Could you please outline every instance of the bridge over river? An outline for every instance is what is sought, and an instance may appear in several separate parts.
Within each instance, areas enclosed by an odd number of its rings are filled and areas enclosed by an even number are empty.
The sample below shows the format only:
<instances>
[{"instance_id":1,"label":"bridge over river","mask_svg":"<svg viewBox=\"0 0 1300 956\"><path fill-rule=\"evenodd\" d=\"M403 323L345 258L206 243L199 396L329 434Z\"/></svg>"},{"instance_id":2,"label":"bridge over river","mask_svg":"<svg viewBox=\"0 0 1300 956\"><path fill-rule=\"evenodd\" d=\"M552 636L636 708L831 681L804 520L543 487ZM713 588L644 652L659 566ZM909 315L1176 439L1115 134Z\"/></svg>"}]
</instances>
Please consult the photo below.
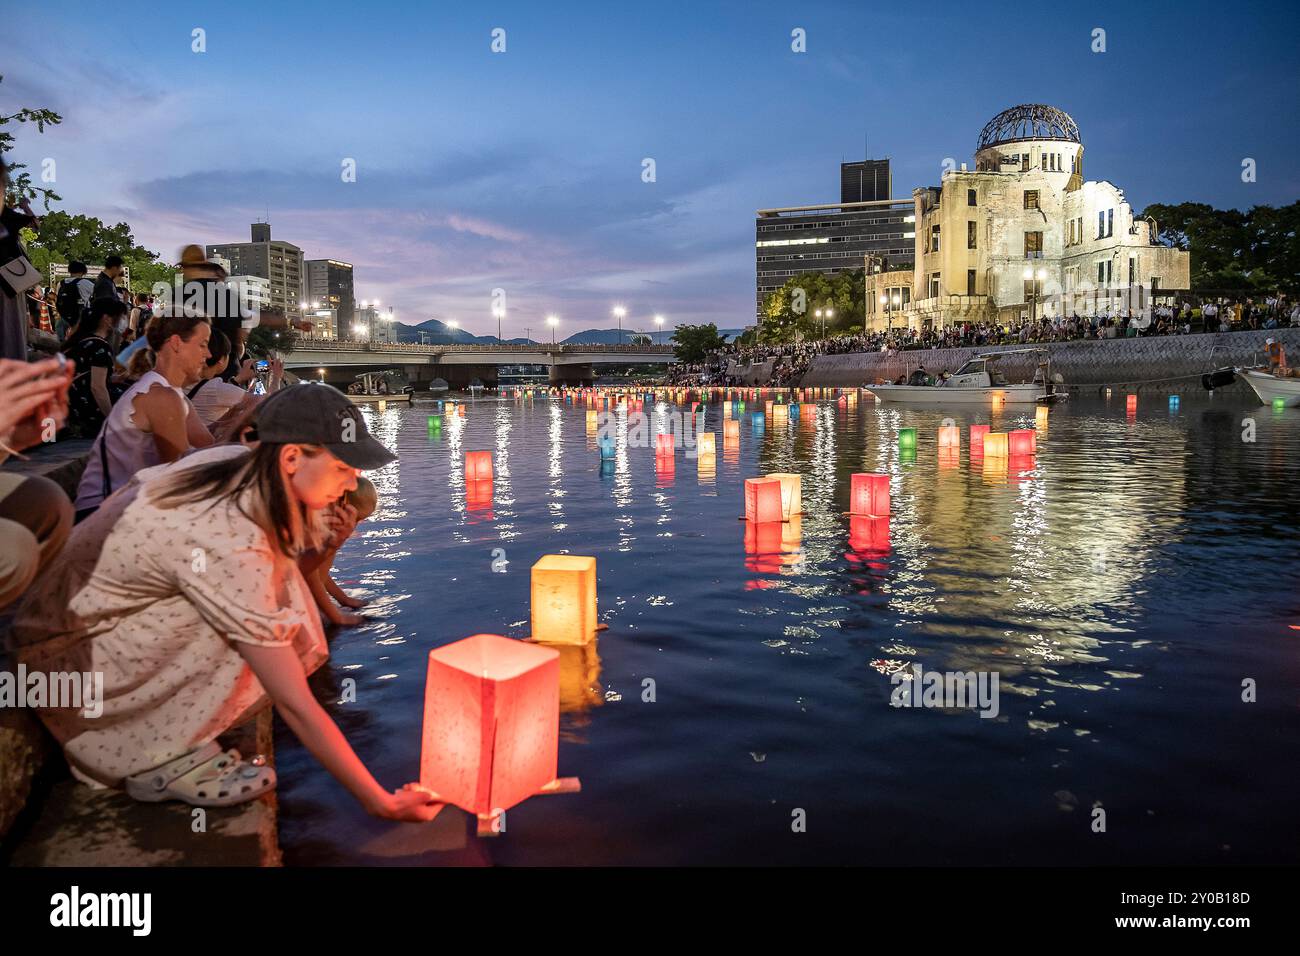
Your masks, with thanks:
<instances>
[{"instance_id":1,"label":"bridge over river","mask_svg":"<svg viewBox=\"0 0 1300 956\"><path fill-rule=\"evenodd\" d=\"M285 357L285 366L304 378L320 378L319 370L324 370L324 380L343 386L363 372L394 368L403 370L414 385L441 377L454 389L463 389L475 378L490 386L497 383L500 369L509 366L541 366L547 368L550 382L557 384L588 384L595 378L595 365L667 364L677 362L671 345L594 345L576 344L482 345L460 344L417 345L301 339L294 351Z\"/></svg>"}]
</instances>

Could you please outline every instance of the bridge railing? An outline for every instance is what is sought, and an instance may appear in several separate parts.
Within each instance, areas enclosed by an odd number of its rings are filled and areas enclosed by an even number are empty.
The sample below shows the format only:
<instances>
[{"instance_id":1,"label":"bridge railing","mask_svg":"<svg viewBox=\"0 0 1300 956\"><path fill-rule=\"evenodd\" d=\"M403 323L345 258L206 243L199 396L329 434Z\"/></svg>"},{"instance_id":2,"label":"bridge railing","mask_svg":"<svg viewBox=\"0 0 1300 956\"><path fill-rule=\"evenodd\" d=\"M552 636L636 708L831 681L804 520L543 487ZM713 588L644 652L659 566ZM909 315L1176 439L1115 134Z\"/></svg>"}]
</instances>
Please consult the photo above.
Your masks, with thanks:
<instances>
[{"instance_id":1,"label":"bridge railing","mask_svg":"<svg viewBox=\"0 0 1300 956\"><path fill-rule=\"evenodd\" d=\"M539 343L530 345L510 344L479 344L457 343L435 344L353 342L345 341L303 338L298 341L296 348L303 351L313 351L441 354L448 352L486 353L534 353L538 352L571 353L585 353L592 352L671 355L674 350L673 346L665 345L595 344L560 344L550 345Z\"/></svg>"}]
</instances>

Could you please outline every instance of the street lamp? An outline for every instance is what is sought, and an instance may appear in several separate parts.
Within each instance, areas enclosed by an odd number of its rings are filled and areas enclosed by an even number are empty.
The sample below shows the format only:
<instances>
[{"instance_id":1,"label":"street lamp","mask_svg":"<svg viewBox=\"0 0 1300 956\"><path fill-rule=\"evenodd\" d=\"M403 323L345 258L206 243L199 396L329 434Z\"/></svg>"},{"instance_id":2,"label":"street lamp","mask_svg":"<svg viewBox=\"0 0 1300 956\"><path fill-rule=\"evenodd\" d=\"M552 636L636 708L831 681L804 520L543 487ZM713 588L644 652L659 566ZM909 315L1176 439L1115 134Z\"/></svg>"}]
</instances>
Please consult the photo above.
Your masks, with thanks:
<instances>
[{"instance_id":1,"label":"street lamp","mask_svg":"<svg viewBox=\"0 0 1300 956\"><path fill-rule=\"evenodd\" d=\"M359 342L360 341L364 340L367 328L365 324L361 323L357 323L353 325L353 332Z\"/></svg>"},{"instance_id":2,"label":"street lamp","mask_svg":"<svg viewBox=\"0 0 1300 956\"><path fill-rule=\"evenodd\" d=\"M1024 281L1032 283L1030 287L1029 322L1032 327L1036 319L1036 307L1039 294L1039 286L1046 277L1046 271L1040 267L1036 273L1032 266L1025 268L1023 275Z\"/></svg>"},{"instance_id":3,"label":"street lamp","mask_svg":"<svg viewBox=\"0 0 1300 956\"><path fill-rule=\"evenodd\" d=\"M816 309L814 313L815 317L821 322L823 331L823 339L824 337L824 320L822 319L823 313L823 309Z\"/></svg>"},{"instance_id":4,"label":"street lamp","mask_svg":"<svg viewBox=\"0 0 1300 956\"><path fill-rule=\"evenodd\" d=\"M551 326L553 337L553 348L556 344L556 334L555 330L559 321L558 317L552 315L547 317L546 320L547 324Z\"/></svg>"},{"instance_id":5,"label":"street lamp","mask_svg":"<svg viewBox=\"0 0 1300 956\"><path fill-rule=\"evenodd\" d=\"M459 324L457 320L452 319L447 321L446 325L450 331L449 334L449 341L454 342L454 335L459 326Z\"/></svg>"},{"instance_id":6,"label":"street lamp","mask_svg":"<svg viewBox=\"0 0 1300 956\"><path fill-rule=\"evenodd\" d=\"M616 305L612 311L618 321L619 332L618 337L620 346L622 341L621 332L621 323L622 319L626 314L626 309L620 305Z\"/></svg>"},{"instance_id":7,"label":"street lamp","mask_svg":"<svg viewBox=\"0 0 1300 956\"><path fill-rule=\"evenodd\" d=\"M502 321L504 313L504 309L498 306L494 306L492 311L498 322L498 344L502 344Z\"/></svg>"},{"instance_id":8,"label":"street lamp","mask_svg":"<svg viewBox=\"0 0 1300 956\"><path fill-rule=\"evenodd\" d=\"M660 315L656 315L654 319L659 335L659 344L662 345L662 329L665 319Z\"/></svg>"}]
</instances>

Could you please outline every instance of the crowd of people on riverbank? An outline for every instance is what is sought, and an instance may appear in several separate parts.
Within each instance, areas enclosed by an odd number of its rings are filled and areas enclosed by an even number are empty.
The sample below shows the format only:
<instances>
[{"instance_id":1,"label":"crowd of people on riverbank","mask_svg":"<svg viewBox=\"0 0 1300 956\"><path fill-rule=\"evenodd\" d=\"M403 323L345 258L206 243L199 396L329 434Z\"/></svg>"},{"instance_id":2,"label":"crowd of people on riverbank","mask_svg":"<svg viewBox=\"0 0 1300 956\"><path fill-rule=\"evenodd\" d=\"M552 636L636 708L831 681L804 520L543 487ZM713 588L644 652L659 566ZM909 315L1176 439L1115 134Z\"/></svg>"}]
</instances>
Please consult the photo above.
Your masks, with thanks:
<instances>
[{"instance_id":1,"label":"crowd of people on riverbank","mask_svg":"<svg viewBox=\"0 0 1300 956\"><path fill-rule=\"evenodd\" d=\"M999 345L1026 345L1081 340L1121 339L1156 336L1300 327L1300 303L1280 294L1242 301L1211 300L1194 307L1190 302L1159 305L1146 315L1124 310L1103 310L1091 315L1054 316L1007 325L986 322L953 324L942 328L899 328L788 343L745 346L732 342L711 353L704 363L675 366L669 373L670 384L736 384L740 378L726 369L773 362L769 385L780 387L798 384L816 355L899 351Z\"/></svg>"},{"instance_id":2,"label":"crowd of people on riverbank","mask_svg":"<svg viewBox=\"0 0 1300 956\"><path fill-rule=\"evenodd\" d=\"M360 410L341 392L325 384L281 385L282 368L273 363L265 380L252 373L241 316L220 304L208 314L188 303L127 302L115 284L122 263L111 257L93 283L76 273L52 297L28 296L19 228L40 227L27 205L0 211L0 403L0 609L9 619L7 650L30 673L81 675L93 660L101 695L96 711L52 702L37 713L63 749L73 775L92 787L119 787L140 801L178 800L197 806L228 806L257 798L275 786L275 772L263 761L223 749L216 740L270 702L311 753L374 815L401 820L429 820L441 807L415 783L391 792L378 785L308 688L306 677L328 656L323 623L354 624L362 602L342 591L328 574L337 550L377 504L375 490L359 472L385 466L396 458L368 432ZM45 477L3 468L6 461L65 432L70 420L93 440L74 499ZM224 279L224 273L194 245L181 254L185 289ZM8 186L0 163L0 195Z\"/></svg>"}]
</instances>

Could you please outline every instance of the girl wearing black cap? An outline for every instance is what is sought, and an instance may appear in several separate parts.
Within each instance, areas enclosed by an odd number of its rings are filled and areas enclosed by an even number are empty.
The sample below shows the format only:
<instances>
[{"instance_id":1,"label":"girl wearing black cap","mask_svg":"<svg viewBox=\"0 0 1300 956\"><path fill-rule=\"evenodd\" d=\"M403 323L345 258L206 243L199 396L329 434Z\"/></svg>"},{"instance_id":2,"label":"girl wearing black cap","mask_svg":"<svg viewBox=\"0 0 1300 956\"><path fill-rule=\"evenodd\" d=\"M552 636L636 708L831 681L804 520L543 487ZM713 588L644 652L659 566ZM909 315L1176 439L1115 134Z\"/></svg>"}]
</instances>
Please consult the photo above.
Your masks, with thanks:
<instances>
[{"instance_id":1,"label":"girl wearing black cap","mask_svg":"<svg viewBox=\"0 0 1300 956\"><path fill-rule=\"evenodd\" d=\"M367 433L348 398L328 386L301 384L281 391L261 404L255 419L257 447L220 446L141 472L78 528L34 594L19 612L13 630L16 654L30 671L84 671L88 659L105 675L98 715L64 709L39 711L80 780L99 786L121 786L139 801L179 800L201 807L243 803L275 788L275 772L256 758L246 762L236 750L222 751L215 739L271 702L307 748L371 813L386 818L415 821L431 819L441 807L414 783L391 792L378 785L308 688L306 678L328 655L320 618L296 559L325 540L325 509L357 485L357 468L379 467L395 457Z\"/></svg>"}]
</instances>

